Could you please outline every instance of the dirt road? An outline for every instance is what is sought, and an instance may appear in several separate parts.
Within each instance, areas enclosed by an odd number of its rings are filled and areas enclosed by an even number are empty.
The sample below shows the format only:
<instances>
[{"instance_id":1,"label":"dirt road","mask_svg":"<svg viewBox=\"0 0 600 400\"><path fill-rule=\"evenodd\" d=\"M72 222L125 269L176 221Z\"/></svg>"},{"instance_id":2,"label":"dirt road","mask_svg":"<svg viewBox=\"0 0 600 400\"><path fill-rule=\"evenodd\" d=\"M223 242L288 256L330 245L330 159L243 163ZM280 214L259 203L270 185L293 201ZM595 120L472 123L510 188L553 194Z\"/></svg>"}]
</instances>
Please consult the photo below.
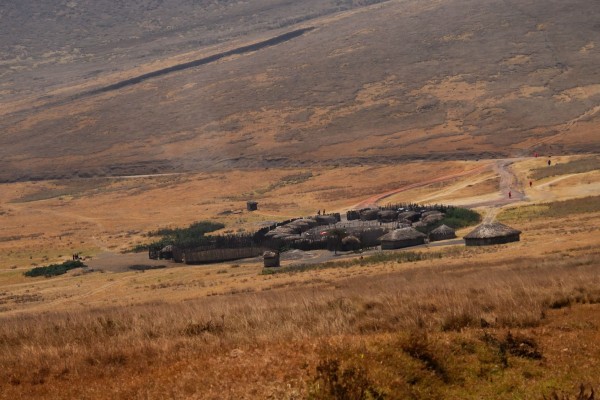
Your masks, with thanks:
<instances>
[{"instance_id":1,"label":"dirt road","mask_svg":"<svg viewBox=\"0 0 600 400\"><path fill-rule=\"evenodd\" d=\"M421 187L427 186L434 183L444 182L458 178L474 178L464 181L468 184L473 184L478 182L476 176L491 168L497 173L500 178L497 197L492 199L463 205L468 208L485 208L484 222L492 222L500 209L506 205L526 201L528 200L523 185L513 170L512 165L517 161L525 160L527 158L512 158L495 160L478 167L456 174L447 175L408 185L389 191L372 196L359 203L351 207L353 209L359 209L374 205L386 198L401 192Z\"/></svg>"},{"instance_id":2,"label":"dirt road","mask_svg":"<svg viewBox=\"0 0 600 400\"><path fill-rule=\"evenodd\" d=\"M455 179L461 177L470 176L481 173L489 168L494 164L491 163L485 163L487 164L459 173L447 175L408 185L389 191L372 196L363 201L356 204L349 209L360 209L375 205L382 200L401 192L429 185L435 183L437 183Z\"/></svg>"}]
</instances>

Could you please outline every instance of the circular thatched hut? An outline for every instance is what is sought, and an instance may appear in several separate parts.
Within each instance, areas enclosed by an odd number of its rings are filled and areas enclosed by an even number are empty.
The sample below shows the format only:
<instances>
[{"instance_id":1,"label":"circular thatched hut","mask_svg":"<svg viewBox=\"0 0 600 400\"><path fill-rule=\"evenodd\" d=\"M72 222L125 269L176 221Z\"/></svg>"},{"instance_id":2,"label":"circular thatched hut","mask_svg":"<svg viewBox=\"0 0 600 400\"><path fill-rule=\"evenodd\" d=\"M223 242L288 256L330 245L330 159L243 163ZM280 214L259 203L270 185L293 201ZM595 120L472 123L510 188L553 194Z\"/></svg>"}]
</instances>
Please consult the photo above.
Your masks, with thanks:
<instances>
[{"instance_id":1,"label":"circular thatched hut","mask_svg":"<svg viewBox=\"0 0 600 400\"><path fill-rule=\"evenodd\" d=\"M361 247L361 241L355 236L351 235L342 239L342 250L347 251L358 251Z\"/></svg>"},{"instance_id":2,"label":"circular thatched hut","mask_svg":"<svg viewBox=\"0 0 600 400\"><path fill-rule=\"evenodd\" d=\"M444 219L445 215L445 214L438 212L432 212L429 214L427 216L425 212L422 216L422 217L421 221L425 224L427 225L431 225L436 223Z\"/></svg>"},{"instance_id":3,"label":"circular thatched hut","mask_svg":"<svg viewBox=\"0 0 600 400\"><path fill-rule=\"evenodd\" d=\"M278 252L272 251L265 251L263 254L264 263L264 267L279 267L280 265L280 256Z\"/></svg>"},{"instance_id":4,"label":"circular thatched hut","mask_svg":"<svg viewBox=\"0 0 600 400\"><path fill-rule=\"evenodd\" d=\"M430 232L429 236L429 240L432 241L438 241L451 239L456 238L456 234L454 229L446 225L442 225Z\"/></svg>"},{"instance_id":5,"label":"circular thatched hut","mask_svg":"<svg viewBox=\"0 0 600 400\"><path fill-rule=\"evenodd\" d=\"M338 221L336 217L332 215L318 215L314 218L318 224L319 225L333 225L337 223Z\"/></svg>"},{"instance_id":6,"label":"circular thatched hut","mask_svg":"<svg viewBox=\"0 0 600 400\"><path fill-rule=\"evenodd\" d=\"M421 214L415 211L407 211L400 213L398 216L398 220L406 220L411 222L415 222L419 220L421 216Z\"/></svg>"},{"instance_id":7,"label":"circular thatched hut","mask_svg":"<svg viewBox=\"0 0 600 400\"><path fill-rule=\"evenodd\" d=\"M382 210L378 212L378 220L382 222L392 222L396 221L398 216L398 212L394 210Z\"/></svg>"},{"instance_id":8,"label":"circular thatched hut","mask_svg":"<svg viewBox=\"0 0 600 400\"><path fill-rule=\"evenodd\" d=\"M486 224L480 225L464 237L467 246L475 246L488 245L501 244L518 241L520 240L521 231L512 228L498 222Z\"/></svg>"},{"instance_id":9,"label":"circular thatched hut","mask_svg":"<svg viewBox=\"0 0 600 400\"><path fill-rule=\"evenodd\" d=\"M360 220L365 221L371 221L376 220L378 219L379 211L378 209L365 209L360 211Z\"/></svg>"},{"instance_id":10,"label":"circular thatched hut","mask_svg":"<svg viewBox=\"0 0 600 400\"><path fill-rule=\"evenodd\" d=\"M409 228L405 228L397 229L381 237L380 238L382 250L388 250L421 245L425 243L426 235L411 227Z\"/></svg>"}]
</instances>

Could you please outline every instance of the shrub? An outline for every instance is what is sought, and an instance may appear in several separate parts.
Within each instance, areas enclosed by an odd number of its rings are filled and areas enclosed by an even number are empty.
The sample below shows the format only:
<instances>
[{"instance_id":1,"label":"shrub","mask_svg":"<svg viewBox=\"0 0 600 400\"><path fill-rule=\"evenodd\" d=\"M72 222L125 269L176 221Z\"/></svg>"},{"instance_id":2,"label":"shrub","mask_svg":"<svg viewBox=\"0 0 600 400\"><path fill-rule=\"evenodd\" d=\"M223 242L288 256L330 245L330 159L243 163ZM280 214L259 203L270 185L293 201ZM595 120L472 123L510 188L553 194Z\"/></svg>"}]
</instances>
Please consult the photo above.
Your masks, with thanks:
<instances>
[{"instance_id":1,"label":"shrub","mask_svg":"<svg viewBox=\"0 0 600 400\"><path fill-rule=\"evenodd\" d=\"M82 261L76 260L69 260L59 264L52 264L47 266L37 267L25 272L24 275L28 277L36 277L41 276L50 277L54 276L61 275L72 269L86 267L86 265Z\"/></svg>"},{"instance_id":2,"label":"shrub","mask_svg":"<svg viewBox=\"0 0 600 400\"><path fill-rule=\"evenodd\" d=\"M316 399L343 399L352 400L375 399L383 399L383 395L376 390L367 375L365 368L350 366L342 368L338 359L327 359L321 361L317 367L316 372L315 384L313 388L313 392L309 398Z\"/></svg>"}]
</instances>

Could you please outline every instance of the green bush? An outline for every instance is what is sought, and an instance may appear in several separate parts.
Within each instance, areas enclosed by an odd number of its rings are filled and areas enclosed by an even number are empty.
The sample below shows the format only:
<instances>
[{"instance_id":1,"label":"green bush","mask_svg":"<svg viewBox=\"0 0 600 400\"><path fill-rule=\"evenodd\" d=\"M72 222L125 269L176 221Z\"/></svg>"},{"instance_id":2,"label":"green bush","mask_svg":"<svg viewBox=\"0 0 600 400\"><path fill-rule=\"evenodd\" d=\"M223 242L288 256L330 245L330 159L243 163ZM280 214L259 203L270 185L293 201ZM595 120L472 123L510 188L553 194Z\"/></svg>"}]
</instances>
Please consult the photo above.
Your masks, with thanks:
<instances>
[{"instance_id":1,"label":"green bush","mask_svg":"<svg viewBox=\"0 0 600 400\"><path fill-rule=\"evenodd\" d=\"M225 224L208 221L201 221L192 224L186 228L163 228L149 233L149 236L161 236L161 238L147 245L136 245L133 249L134 252L144 251L150 248L159 250L168 245L174 245L181 248L189 248L200 247L209 244L209 239L204 235L224 228Z\"/></svg>"},{"instance_id":2,"label":"green bush","mask_svg":"<svg viewBox=\"0 0 600 400\"><path fill-rule=\"evenodd\" d=\"M39 267L34 268L24 273L25 276L31 277L35 277L42 276L49 277L61 275L72 269L83 267L87 267L82 261L76 260L70 260L64 262L61 264L52 264L47 266Z\"/></svg>"},{"instance_id":3,"label":"green bush","mask_svg":"<svg viewBox=\"0 0 600 400\"><path fill-rule=\"evenodd\" d=\"M481 216L476 212L469 209L457 207L449 207L444 210L445 214L444 218L441 220L425 227L420 227L416 229L426 234L427 234L441 225L446 225L454 229L458 229L470 226L475 225L481 222Z\"/></svg>"}]
</instances>

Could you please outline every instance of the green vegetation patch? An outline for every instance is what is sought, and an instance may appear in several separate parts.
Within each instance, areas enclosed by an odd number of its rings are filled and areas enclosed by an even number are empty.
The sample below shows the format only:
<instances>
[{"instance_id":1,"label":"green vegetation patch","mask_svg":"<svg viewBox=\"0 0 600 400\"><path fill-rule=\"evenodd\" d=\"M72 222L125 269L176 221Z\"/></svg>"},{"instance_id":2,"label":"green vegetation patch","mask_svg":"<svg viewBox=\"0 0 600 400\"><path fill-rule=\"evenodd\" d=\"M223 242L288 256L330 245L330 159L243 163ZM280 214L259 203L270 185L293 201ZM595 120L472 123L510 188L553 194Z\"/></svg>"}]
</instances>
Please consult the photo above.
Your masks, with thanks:
<instances>
[{"instance_id":1,"label":"green vegetation patch","mask_svg":"<svg viewBox=\"0 0 600 400\"><path fill-rule=\"evenodd\" d=\"M600 170L600 157L590 157L586 158L580 159L561 164L558 164L533 170L531 178L538 180L549 177L571 174L582 173L596 170Z\"/></svg>"},{"instance_id":2,"label":"green vegetation patch","mask_svg":"<svg viewBox=\"0 0 600 400\"><path fill-rule=\"evenodd\" d=\"M209 244L209 239L204 235L222 229L226 226L222 223L207 221L201 221L192 224L186 228L163 228L149 233L147 236L160 237L160 239L149 244L135 246L133 252L146 251L148 248L161 249L168 245L174 245L181 248L189 248L200 247Z\"/></svg>"},{"instance_id":3,"label":"green vegetation patch","mask_svg":"<svg viewBox=\"0 0 600 400\"><path fill-rule=\"evenodd\" d=\"M600 196L592 196L583 198L567 200L563 201L533 205L522 206L502 211L498 216L498 220L507 222L511 221L526 220L545 218L560 218L575 214L591 213L596 212L600 212Z\"/></svg>"},{"instance_id":4,"label":"green vegetation patch","mask_svg":"<svg viewBox=\"0 0 600 400\"><path fill-rule=\"evenodd\" d=\"M37 277L41 276L48 277L56 276L64 274L70 270L78 268L87 267L82 261L76 260L69 260L59 264L52 264L47 266L39 267L34 268L24 273L25 276L30 277Z\"/></svg>"},{"instance_id":5,"label":"green vegetation patch","mask_svg":"<svg viewBox=\"0 0 600 400\"><path fill-rule=\"evenodd\" d=\"M469 209L457 207L449 207L444 210L445 215L443 219L439 221L424 227L419 227L416 229L426 234L442 225L446 225L454 229L459 229L479 224L481 221L481 215L475 211Z\"/></svg>"},{"instance_id":6,"label":"green vegetation patch","mask_svg":"<svg viewBox=\"0 0 600 400\"><path fill-rule=\"evenodd\" d=\"M333 261L316 264L298 264L285 267L271 268L264 268L262 274L266 275L282 273L292 273L333 268L347 268L355 266L364 266L389 262L401 263L421 261L424 260L439 259L443 257L443 252L428 253L405 251L399 252L381 252L371 256L342 261Z\"/></svg>"}]
</instances>

